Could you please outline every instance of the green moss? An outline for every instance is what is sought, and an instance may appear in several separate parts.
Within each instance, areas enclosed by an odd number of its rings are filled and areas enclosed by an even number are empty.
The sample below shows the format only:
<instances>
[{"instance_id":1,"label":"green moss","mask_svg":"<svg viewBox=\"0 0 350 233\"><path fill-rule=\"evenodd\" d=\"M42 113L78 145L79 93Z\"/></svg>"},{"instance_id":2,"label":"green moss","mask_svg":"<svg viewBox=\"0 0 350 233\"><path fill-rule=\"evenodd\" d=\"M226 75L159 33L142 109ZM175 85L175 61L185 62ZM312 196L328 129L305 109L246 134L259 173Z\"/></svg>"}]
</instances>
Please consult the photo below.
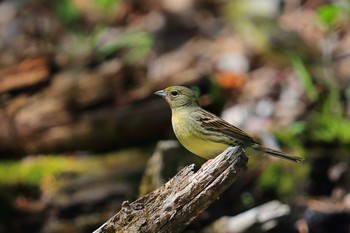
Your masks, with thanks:
<instances>
[{"instance_id":1,"label":"green moss","mask_svg":"<svg viewBox=\"0 0 350 233\"><path fill-rule=\"evenodd\" d=\"M44 177L53 176L64 173L88 173L92 174L103 170L121 167L134 166L145 164L146 160L148 156L144 156L145 152L134 150L125 150L127 151L116 152L107 154L99 155L70 156L56 155L42 155L33 157L29 157L19 161L4 161L0 162L0 184L4 184L8 185L20 183L24 183L34 185L39 185ZM134 161L131 164L130 161Z\"/></svg>"}]
</instances>

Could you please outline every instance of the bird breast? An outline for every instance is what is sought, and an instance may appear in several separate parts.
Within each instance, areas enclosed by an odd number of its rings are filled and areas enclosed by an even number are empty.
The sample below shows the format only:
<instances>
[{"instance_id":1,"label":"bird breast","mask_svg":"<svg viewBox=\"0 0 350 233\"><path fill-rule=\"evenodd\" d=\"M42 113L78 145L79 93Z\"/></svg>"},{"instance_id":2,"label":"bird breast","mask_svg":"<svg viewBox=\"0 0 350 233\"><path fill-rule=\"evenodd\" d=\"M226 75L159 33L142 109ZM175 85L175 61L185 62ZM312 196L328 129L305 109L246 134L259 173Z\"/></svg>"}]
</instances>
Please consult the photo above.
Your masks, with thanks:
<instances>
[{"instance_id":1,"label":"bird breast","mask_svg":"<svg viewBox=\"0 0 350 233\"><path fill-rule=\"evenodd\" d=\"M173 114L172 119L172 124L174 132L176 136L182 145L188 150L193 153L206 159L210 159L213 158L228 148L228 145L216 142L208 139L203 135L200 134L198 128L201 125L192 125L196 123L196 122L187 118L191 117L187 114Z\"/></svg>"}]
</instances>

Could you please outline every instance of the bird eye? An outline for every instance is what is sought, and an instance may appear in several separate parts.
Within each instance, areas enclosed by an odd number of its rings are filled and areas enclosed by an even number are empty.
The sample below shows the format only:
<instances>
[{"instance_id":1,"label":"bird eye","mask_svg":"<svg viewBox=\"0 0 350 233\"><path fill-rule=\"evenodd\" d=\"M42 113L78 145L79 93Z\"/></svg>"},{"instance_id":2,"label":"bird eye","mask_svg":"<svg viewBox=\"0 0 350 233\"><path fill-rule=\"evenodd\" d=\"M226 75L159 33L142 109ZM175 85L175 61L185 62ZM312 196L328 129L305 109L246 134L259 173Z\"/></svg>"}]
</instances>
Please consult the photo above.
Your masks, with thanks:
<instances>
[{"instance_id":1,"label":"bird eye","mask_svg":"<svg viewBox=\"0 0 350 233\"><path fill-rule=\"evenodd\" d=\"M170 93L172 97L177 97L179 94L179 92L177 91L171 91Z\"/></svg>"}]
</instances>

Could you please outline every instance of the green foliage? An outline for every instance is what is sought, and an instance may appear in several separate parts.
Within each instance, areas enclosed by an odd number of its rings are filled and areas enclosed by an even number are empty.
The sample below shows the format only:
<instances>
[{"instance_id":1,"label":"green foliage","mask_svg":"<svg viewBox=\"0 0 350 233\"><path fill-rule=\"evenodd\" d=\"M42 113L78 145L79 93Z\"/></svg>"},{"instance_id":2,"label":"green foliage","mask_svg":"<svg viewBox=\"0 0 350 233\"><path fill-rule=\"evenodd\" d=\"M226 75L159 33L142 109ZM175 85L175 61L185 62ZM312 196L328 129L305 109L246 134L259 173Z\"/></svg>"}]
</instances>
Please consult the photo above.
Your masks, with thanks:
<instances>
[{"instance_id":1,"label":"green foliage","mask_svg":"<svg viewBox=\"0 0 350 233\"><path fill-rule=\"evenodd\" d=\"M79 29L81 25L76 25L78 24L78 20L83 18L83 15L79 8L78 9L72 0L59 0L61 1L56 1L55 10L56 13L59 18L64 22L71 26L76 30L78 30ZM85 4L90 4L96 14L103 16L108 16L117 8L115 8L120 2L120 0L86 0L91 2Z\"/></svg>"},{"instance_id":2,"label":"green foliage","mask_svg":"<svg viewBox=\"0 0 350 233\"><path fill-rule=\"evenodd\" d=\"M350 121L346 118L345 113L338 95L339 93L325 95L324 103L321 99L316 101L320 102L321 107L310 112L310 116L304 121L299 121L294 123L285 130L286 131L276 133L278 138L285 144L295 149L299 148L300 152L303 153L301 141L306 138L310 139L315 142L328 143L334 143L342 145L350 145Z\"/></svg>"},{"instance_id":3,"label":"green foliage","mask_svg":"<svg viewBox=\"0 0 350 233\"><path fill-rule=\"evenodd\" d=\"M310 139L315 142L340 143L338 144L349 145L350 143L350 121L346 117L345 109L340 98L341 94L341 91L332 71L330 61L326 60L323 63L322 72L316 77L319 84L323 90L323 95L318 95L314 82L307 67L300 57L289 52L288 56L298 77L299 77L305 87L305 91L310 101L315 103L316 108L308 114L309 116L306 121L296 123L289 127L289 128L282 137L284 137L283 142L298 141L302 135Z\"/></svg>"},{"instance_id":4,"label":"green foliage","mask_svg":"<svg viewBox=\"0 0 350 233\"><path fill-rule=\"evenodd\" d=\"M257 183L259 187L263 189L265 191L274 191L280 195L280 196L284 196L290 194L293 190L295 187L295 179L297 178L286 171L284 166L280 163L270 163L269 166L264 169L264 171L259 178Z\"/></svg>"},{"instance_id":5,"label":"green foliage","mask_svg":"<svg viewBox=\"0 0 350 233\"><path fill-rule=\"evenodd\" d=\"M79 10L76 7L72 2L71 0L60 0L59 2L58 0L55 7L56 13L60 19L67 23L71 23L75 21L81 17Z\"/></svg>"},{"instance_id":6,"label":"green foliage","mask_svg":"<svg viewBox=\"0 0 350 233\"><path fill-rule=\"evenodd\" d=\"M321 111L315 112L312 118L310 133L313 140L318 141L329 142L327 143L336 142L346 145L346 144L350 145L350 121L345 116L345 111L341 103L339 91L336 89L331 89L330 93L327 95L322 107Z\"/></svg>"},{"instance_id":7,"label":"green foliage","mask_svg":"<svg viewBox=\"0 0 350 233\"><path fill-rule=\"evenodd\" d=\"M19 162L9 161L0 163L0 183L12 184L15 183L26 183L31 184L38 185L44 175L51 175L57 173L58 171L62 172L66 172L74 170L81 170L82 167L78 165L77 160L71 159L65 157L53 156L40 156L35 158L30 158Z\"/></svg>"},{"instance_id":8,"label":"green foliage","mask_svg":"<svg viewBox=\"0 0 350 233\"><path fill-rule=\"evenodd\" d=\"M305 162L299 163L294 163L286 160L280 159L269 159L265 162L262 162L263 159L260 154L259 156L250 156L249 161L248 167L253 170L260 170L261 174L257 178L255 185L255 189L257 189L252 192L256 195L252 198L260 197L277 198L287 200L293 197L294 194L298 192L303 184L299 181L305 177L306 177L309 171L309 163ZM289 153L302 157L305 152L305 150L299 142L293 142L289 145L293 145L294 151ZM288 140L286 136L290 136L293 138L294 136L283 131L278 133L277 136L283 140ZM249 200L247 196L245 201L241 198L243 203L252 203ZM300 127L300 125L295 127L296 128ZM253 206L254 205L257 204L253 202ZM280 137L281 134L284 137ZM294 145L297 147L296 149ZM282 150L286 152L288 151Z\"/></svg>"},{"instance_id":9,"label":"green foliage","mask_svg":"<svg viewBox=\"0 0 350 233\"><path fill-rule=\"evenodd\" d=\"M150 50L153 44L153 38L150 33L139 31L135 31L131 32L127 32L123 33L116 37L108 43L100 48L98 51L99 55L103 58L121 50L126 52L123 56L123 60L127 63L131 64L137 61L145 56Z\"/></svg>"},{"instance_id":10,"label":"green foliage","mask_svg":"<svg viewBox=\"0 0 350 233\"><path fill-rule=\"evenodd\" d=\"M315 101L318 97L317 91L316 90L311 76L305 65L301 59L301 57L296 55L292 53L289 53L288 56L297 75L299 77L303 84L307 95L308 97L311 101Z\"/></svg>"},{"instance_id":11,"label":"green foliage","mask_svg":"<svg viewBox=\"0 0 350 233\"><path fill-rule=\"evenodd\" d=\"M124 151L111 153L102 155L80 156L66 156L52 155L40 156L29 158L19 161L4 161L0 162L0 184L12 185L21 183L39 186L43 178L69 172L76 173L93 173L108 169L114 169L120 167L127 168L131 160L133 161L133 167L136 164L144 164L147 158L141 151L133 150L126 150Z\"/></svg>"},{"instance_id":12,"label":"green foliage","mask_svg":"<svg viewBox=\"0 0 350 233\"><path fill-rule=\"evenodd\" d=\"M333 26L336 19L339 14L340 9L336 6L332 4L327 4L320 7L319 8L317 12L318 16L327 27L330 28Z\"/></svg>"},{"instance_id":13,"label":"green foliage","mask_svg":"<svg viewBox=\"0 0 350 233\"><path fill-rule=\"evenodd\" d=\"M315 117L315 122L318 126L311 134L312 138L316 141L322 141L331 143L332 142L337 142L337 141L341 144L349 144L350 140L350 124L349 120L346 120L342 118L334 118L330 115L320 115Z\"/></svg>"},{"instance_id":14,"label":"green foliage","mask_svg":"<svg viewBox=\"0 0 350 233\"><path fill-rule=\"evenodd\" d=\"M350 14L350 1L338 1L331 3L322 5L317 9L317 13L318 17L328 29L328 32L331 32L337 29L337 28L336 24L340 21L348 22Z\"/></svg>"},{"instance_id":15,"label":"green foliage","mask_svg":"<svg viewBox=\"0 0 350 233\"><path fill-rule=\"evenodd\" d=\"M109 56L114 55L114 53L119 53L114 56L119 56L122 60L128 64L132 64L143 58L150 50L153 44L153 37L148 33L141 31L124 32L111 39L103 45L100 40L102 34L105 33L105 26L97 26L93 31L88 34L84 32L73 32L67 47L62 47L63 51L61 52L73 65L76 61L80 62L93 57L102 60Z\"/></svg>"},{"instance_id":16,"label":"green foliage","mask_svg":"<svg viewBox=\"0 0 350 233\"><path fill-rule=\"evenodd\" d=\"M317 106L312 112L311 110L306 120L296 122L290 125L287 129L282 132L276 132L277 137L287 146L299 150L299 153L303 153L302 144L302 140L309 139L315 142L328 143L335 143L343 145L350 145L350 121L346 118L345 110L341 103L339 90L330 88L328 95L326 94L316 100Z\"/></svg>"},{"instance_id":17,"label":"green foliage","mask_svg":"<svg viewBox=\"0 0 350 233\"><path fill-rule=\"evenodd\" d=\"M293 148L296 154L300 156L305 153L304 152L302 142L305 131L306 126L306 122L304 121L296 121L284 130L282 131L275 132L276 137L287 147L289 148Z\"/></svg>"},{"instance_id":18,"label":"green foliage","mask_svg":"<svg viewBox=\"0 0 350 233\"><path fill-rule=\"evenodd\" d=\"M105 12L109 12L110 10L114 8L114 6L120 3L120 0L91 0L89 1L93 1L93 2L96 6L97 7L100 9Z\"/></svg>"}]
</instances>

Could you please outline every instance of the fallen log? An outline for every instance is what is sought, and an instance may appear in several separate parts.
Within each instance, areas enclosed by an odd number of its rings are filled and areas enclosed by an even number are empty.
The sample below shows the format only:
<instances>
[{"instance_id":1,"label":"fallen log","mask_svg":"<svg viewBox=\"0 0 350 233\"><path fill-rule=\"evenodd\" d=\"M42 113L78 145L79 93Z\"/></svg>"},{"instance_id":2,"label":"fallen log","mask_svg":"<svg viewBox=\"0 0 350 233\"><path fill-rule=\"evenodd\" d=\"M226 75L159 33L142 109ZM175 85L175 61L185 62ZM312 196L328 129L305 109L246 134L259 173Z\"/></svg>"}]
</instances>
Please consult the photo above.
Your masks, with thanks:
<instances>
[{"instance_id":1,"label":"fallen log","mask_svg":"<svg viewBox=\"0 0 350 233\"><path fill-rule=\"evenodd\" d=\"M225 216L220 218L210 225L203 230L203 233L239 233L248 232L251 227L259 224L261 225L271 221L273 227L277 223L272 223L272 221L284 216L290 214L290 208L289 206L278 201L275 200L253 208L235 216L231 217Z\"/></svg>"}]
</instances>

